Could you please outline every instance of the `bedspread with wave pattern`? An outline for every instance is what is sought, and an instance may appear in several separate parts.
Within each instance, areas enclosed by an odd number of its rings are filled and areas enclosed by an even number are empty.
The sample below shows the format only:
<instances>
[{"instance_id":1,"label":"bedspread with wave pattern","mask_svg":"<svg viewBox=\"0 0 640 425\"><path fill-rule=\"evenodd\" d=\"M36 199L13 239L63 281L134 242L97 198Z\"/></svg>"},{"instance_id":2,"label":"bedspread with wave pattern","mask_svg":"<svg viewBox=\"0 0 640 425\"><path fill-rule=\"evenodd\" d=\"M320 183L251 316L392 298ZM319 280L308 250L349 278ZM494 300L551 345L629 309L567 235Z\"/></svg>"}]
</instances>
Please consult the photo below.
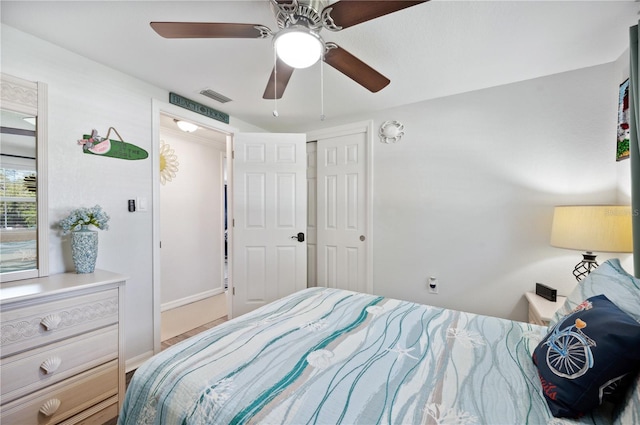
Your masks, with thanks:
<instances>
[{"instance_id":1,"label":"bedspread with wave pattern","mask_svg":"<svg viewBox=\"0 0 640 425\"><path fill-rule=\"evenodd\" d=\"M191 338L156 355L137 370L128 389L118 424L344 424L527 424L606 423L604 416L592 415L577 421L559 420L550 416L530 354L546 332L545 327L335 289L310 288L291 295Z\"/></svg>"}]
</instances>

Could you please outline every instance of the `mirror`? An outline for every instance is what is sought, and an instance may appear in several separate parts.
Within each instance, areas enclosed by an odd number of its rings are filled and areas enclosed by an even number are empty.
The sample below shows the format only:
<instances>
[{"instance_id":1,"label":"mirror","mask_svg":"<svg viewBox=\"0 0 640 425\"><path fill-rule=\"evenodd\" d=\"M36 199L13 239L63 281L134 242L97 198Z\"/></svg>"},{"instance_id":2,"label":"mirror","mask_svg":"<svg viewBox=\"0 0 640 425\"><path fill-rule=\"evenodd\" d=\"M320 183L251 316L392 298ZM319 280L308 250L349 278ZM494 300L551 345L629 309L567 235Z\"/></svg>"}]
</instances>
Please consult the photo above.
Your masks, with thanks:
<instances>
[{"instance_id":1,"label":"mirror","mask_svg":"<svg viewBox=\"0 0 640 425\"><path fill-rule=\"evenodd\" d=\"M47 89L46 84L27 81L4 74L0 74L1 93L0 126L0 280L4 282L48 275L48 248L46 170L46 130L47 126L46 113Z\"/></svg>"}]
</instances>

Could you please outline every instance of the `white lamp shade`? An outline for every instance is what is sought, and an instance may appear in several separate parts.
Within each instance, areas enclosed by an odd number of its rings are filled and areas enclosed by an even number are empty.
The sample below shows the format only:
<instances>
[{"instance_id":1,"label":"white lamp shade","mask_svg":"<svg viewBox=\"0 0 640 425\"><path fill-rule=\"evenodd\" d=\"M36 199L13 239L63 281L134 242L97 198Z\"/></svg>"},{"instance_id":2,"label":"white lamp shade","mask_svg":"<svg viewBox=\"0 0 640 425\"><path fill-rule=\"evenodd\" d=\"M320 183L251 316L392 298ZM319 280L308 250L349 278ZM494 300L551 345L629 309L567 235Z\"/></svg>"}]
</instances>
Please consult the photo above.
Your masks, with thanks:
<instances>
[{"instance_id":1,"label":"white lamp shade","mask_svg":"<svg viewBox=\"0 0 640 425\"><path fill-rule=\"evenodd\" d=\"M276 37L274 41L274 47L279 58L288 65L294 68L306 68L316 63L321 57L324 46L319 36L316 35L305 29L282 30Z\"/></svg>"},{"instance_id":2,"label":"white lamp shade","mask_svg":"<svg viewBox=\"0 0 640 425\"><path fill-rule=\"evenodd\" d=\"M633 247L632 243L631 206L601 205L590 205L588 206L561 206L555 207L551 234L551 246L591 252L612 252L631 253Z\"/></svg>"}]
</instances>

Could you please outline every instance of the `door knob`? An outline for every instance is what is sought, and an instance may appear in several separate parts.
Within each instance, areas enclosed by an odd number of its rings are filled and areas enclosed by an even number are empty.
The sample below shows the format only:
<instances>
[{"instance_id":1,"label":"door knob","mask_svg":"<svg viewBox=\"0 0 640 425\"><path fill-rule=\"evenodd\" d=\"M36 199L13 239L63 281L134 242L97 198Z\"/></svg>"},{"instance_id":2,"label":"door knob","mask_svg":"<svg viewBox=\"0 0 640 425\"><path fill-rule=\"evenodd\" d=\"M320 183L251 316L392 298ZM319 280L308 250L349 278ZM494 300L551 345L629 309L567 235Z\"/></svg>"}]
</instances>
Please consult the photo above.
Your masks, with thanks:
<instances>
[{"instance_id":1,"label":"door knob","mask_svg":"<svg viewBox=\"0 0 640 425\"><path fill-rule=\"evenodd\" d=\"M299 232L297 235L291 236L291 239L297 239L299 243L300 242L304 242L305 239L304 234L303 232Z\"/></svg>"}]
</instances>

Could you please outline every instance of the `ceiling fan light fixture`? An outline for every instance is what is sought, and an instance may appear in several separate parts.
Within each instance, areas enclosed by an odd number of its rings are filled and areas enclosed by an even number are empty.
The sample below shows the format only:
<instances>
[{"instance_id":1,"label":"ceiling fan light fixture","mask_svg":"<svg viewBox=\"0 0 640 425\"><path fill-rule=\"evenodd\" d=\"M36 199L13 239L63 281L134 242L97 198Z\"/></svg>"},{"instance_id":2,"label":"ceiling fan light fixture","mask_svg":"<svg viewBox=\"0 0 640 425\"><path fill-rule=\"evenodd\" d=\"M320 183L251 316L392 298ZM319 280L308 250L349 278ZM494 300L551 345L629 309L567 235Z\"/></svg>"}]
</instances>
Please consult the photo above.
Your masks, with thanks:
<instances>
[{"instance_id":1,"label":"ceiling fan light fixture","mask_svg":"<svg viewBox=\"0 0 640 425\"><path fill-rule=\"evenodd\" d=\"M288 65L294 68L306 68L314 64L321 58L324 48L324 43L320 36L307 28L298 26L289 28L281 31L277 34L274 40L274 46L277 56Z\"/></svg>"},{"instance_id":2,"label":"ceiling fan light fixture","mask_svg":"<svg viewBox=\"0 0 640 425\"><path fill-rule=\"evenodd\" d=\"M181 130L185 132L192 132L196 131L199 127L196 125L190 122L182 120L174 120L179 128Z\"/></svg>"}]
</instances>

